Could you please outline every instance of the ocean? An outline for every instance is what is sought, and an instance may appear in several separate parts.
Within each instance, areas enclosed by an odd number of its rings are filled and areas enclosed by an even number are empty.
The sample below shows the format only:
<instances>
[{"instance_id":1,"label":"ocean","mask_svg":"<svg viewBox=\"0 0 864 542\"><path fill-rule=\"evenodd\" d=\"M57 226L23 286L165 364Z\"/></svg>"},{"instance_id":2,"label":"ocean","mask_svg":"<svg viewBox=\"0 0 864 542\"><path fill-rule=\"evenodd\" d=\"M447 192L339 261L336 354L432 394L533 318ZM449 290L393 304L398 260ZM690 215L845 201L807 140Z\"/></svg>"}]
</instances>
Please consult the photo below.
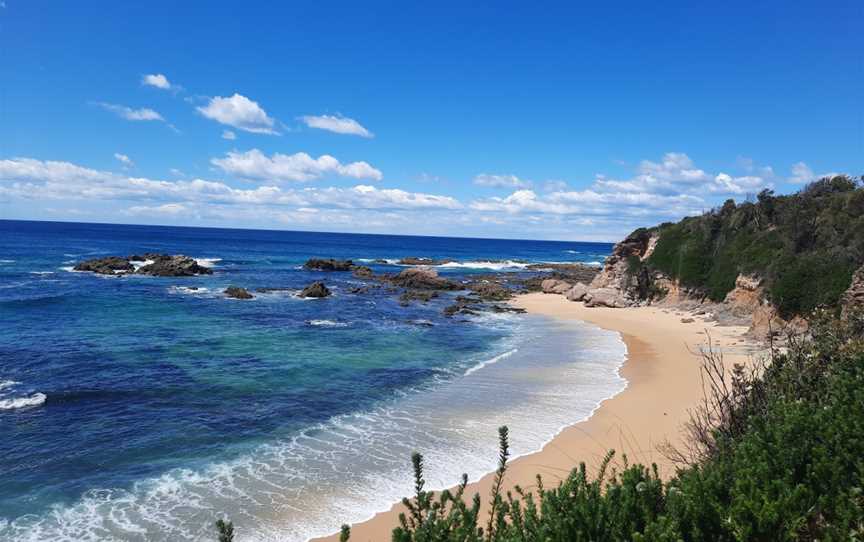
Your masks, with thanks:
<instances>
[{"instance_id":1,"label":"ocean","mask_svg":"<svg viewBox=\"0 0 864 542\"><path fill-rule=\"evenodd\" d=\"M446 293L433 301L400 306L398 294L382 289L351 293L362 282L349 274L303 270L302 263L310 257L350 258L379 272L398 272L397 259L410 256L453 259L436 270L450 279L494 271L524 273L526 262L581 262L597 265L611 252L611 244L14 221L0 223L0 541L124 540L141 541L215 540L214 520L226 516L235 522L239 541L299 541L336 531L342 523L363 520L412 492L410 453L424 453L429 488L454 486L463 472L475 479L495 468L498 425L509 425L514 455L536 451L563 427L588 417L600 402L626 386L618 371L626 352L619 335L585 324L563 323L532 315L486 313L448 318L441 313L457 293ZM80 259L147 252L187 254L215 272L195 277L103 276L71 271ZM225 298L221 292L229 285L278 289L246 301ZM314 280L324 280L334 295L324 299L300 299L294 294Z\"/></svg>"}]
</instances>

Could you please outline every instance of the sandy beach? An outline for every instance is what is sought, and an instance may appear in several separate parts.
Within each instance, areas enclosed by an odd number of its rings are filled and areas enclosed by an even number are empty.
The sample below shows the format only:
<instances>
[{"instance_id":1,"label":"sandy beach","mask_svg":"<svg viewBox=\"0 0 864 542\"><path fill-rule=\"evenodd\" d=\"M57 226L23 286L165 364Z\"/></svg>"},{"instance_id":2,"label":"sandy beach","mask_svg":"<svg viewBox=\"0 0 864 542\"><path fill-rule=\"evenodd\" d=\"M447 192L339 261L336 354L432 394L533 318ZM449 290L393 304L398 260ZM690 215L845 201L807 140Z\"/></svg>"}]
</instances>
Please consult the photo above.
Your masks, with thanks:
<instances>
[{"instance_id":1,"label":"sandy beach","mask_svg":"<svg viewBox=\"0 0 864 542\"><path fill-rule=\"evenodd\" d=\"M564 429L539 451L511 460L505 483L507 488L517 485L527 488L535 487L537 474L542 475L547 486L551 486L584 460L590 472L595 471L608 450L615 449L618 458L625 453L631 463L657 464L663 477L674 475L674 467L657 449L663 443L680 444L680 429L688 417L688 412L702 396L699 350L707 347L709 336L713 347L722 352L727 366L737 362L745 363L760 350L745 338L746 327L719 326L693 315L663 307L643 307L622 309L586 308L582 303L570 302L560 295L533 293L517 297L512 303L532 313L558 319L583 321L620 333L627 346L627 360L619 372L629 382L625 390L602 403L590 418ZM351 540L361 542L387 542L403 508L400 503L364 522L352 526ZM485 503L493 477L489 474L468 486L467 494L480 493ZM333 535L319 540L333 541L339 538Z\"/></svg>"}]
</instances>

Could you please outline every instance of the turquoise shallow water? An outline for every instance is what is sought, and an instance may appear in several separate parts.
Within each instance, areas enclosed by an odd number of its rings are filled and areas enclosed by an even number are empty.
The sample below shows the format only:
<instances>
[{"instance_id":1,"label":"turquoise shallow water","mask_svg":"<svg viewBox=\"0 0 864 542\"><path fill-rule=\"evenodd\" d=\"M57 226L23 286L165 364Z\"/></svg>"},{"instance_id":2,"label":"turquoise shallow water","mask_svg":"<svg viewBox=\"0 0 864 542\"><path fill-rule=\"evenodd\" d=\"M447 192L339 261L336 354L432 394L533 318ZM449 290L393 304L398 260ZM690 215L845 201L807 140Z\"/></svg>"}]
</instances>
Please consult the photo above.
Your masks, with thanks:
<instances>
[{"instance_id":1,"label":"turquoise shallow water","mask_svg":"<svg viewBox=\"0 0 864 542\"><path fill-rule=\"evenodd\" d=\"M611 247L604 244L509 241L14 222L0 221L0 426L0 540L210 540L212 520L229 510L245 540L300 540L335 529L340 522L362 519L410 491L409 454L418 449L427 455L432 485L451 485L463 471L477 477L494 465L496 426L510 425L517 454L536 450L562 426L587 416L600 400L624 387L616 372L625 350L617 335L586 326L563 326L527 316L485 315L465 322L441 317L447 298L401 308L394 295L380 290L356 296L348 292L357 282L348 275L325 275L335 295L325 300L297 300L291 290L259 296L248 303L225 299L219 292L228 285L298 289L323 275L298 268L306 258L317 256L374 260L419 256L457 259L439 272L457 277L490 270L480 259L515 260L493 266L520 273L521 261L601 261ZM214 275L194 278L100 277L68 271L75 260L103 255L148 252L186 253L214 267ZM399 270L392 265L373 265L378 272Z\"/></svg>"}]
</instances>

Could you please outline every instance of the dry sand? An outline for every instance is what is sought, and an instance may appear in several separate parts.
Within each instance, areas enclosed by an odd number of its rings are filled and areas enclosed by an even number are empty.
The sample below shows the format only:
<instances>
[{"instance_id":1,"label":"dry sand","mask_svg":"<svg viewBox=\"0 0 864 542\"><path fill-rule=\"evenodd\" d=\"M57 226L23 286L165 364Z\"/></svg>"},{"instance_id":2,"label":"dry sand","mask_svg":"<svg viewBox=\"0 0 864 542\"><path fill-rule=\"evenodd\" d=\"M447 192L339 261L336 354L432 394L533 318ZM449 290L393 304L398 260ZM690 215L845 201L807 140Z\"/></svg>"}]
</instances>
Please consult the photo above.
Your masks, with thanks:
<instances>
[{"instance_id":1,"label":"dry sand","mask_svg":"<svg viewBox=\"0 0 864 542\"><path fill-rule=\"evenodd\" d=\"M518 296L512 303L530 312L564 320L581 320L621 334L627 346L628 357L620 373L629 382L625 390L602 403L589 419L564 429L540 451L511 461L504 484L508 488L518 484L526 489L536 486L536 474L542 474L546 487L551 487L581 462L585 462L590 472L595 472L608 450L614 449L619 458L624 452L631 463L657 464L663 477L674 475L674 467L658 450L658 446L667 442L679 446L681 427L688 418L688 411L697 404L702 395L699 350L707 346L709 335L714 349L722 352L727 367L736 362L747 363L752 354L761 351L745 338L746 327L721 327L693 315L667 308L645 307L623 309L587 308L581 303L567 301L564 296L535 293ZM352 526L352 542L388 542L393 528L398 525L398 514L405 509L397 503L389 511L380 513L369 520ZM492 473L469 485L467 494L480 493L485 500L492 482ZM335 541L339 537L334 535L320 540ZM681 322L688 317L692 322Z\"/></svg>"}]
</instances>

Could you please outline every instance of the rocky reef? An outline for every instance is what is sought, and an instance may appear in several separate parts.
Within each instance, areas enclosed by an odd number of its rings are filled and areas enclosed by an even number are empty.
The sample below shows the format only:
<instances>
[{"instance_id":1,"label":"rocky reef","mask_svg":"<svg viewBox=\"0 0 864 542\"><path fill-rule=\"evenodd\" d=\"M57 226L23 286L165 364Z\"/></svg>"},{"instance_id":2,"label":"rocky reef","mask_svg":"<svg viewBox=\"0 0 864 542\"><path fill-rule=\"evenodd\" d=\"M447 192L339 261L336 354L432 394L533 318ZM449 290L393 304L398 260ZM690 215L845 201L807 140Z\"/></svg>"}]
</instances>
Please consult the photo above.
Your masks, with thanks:
<instances>
[{"instance_id":1,"label":"rocky reef","mask_svg":"<svg viewBox=\"0 0 864 542\"><path fill-rule=\"evenodd\" d=\"M132 274L165 277L183 277L213 274L211 269L198 263L196 259L183 255L171 255L155 253L146 253L142 255L133 255L124 257L112 256L87 260L74 265L74 271L89 272L105 275L127 275Z\"/></svg>"}]
</instances>

